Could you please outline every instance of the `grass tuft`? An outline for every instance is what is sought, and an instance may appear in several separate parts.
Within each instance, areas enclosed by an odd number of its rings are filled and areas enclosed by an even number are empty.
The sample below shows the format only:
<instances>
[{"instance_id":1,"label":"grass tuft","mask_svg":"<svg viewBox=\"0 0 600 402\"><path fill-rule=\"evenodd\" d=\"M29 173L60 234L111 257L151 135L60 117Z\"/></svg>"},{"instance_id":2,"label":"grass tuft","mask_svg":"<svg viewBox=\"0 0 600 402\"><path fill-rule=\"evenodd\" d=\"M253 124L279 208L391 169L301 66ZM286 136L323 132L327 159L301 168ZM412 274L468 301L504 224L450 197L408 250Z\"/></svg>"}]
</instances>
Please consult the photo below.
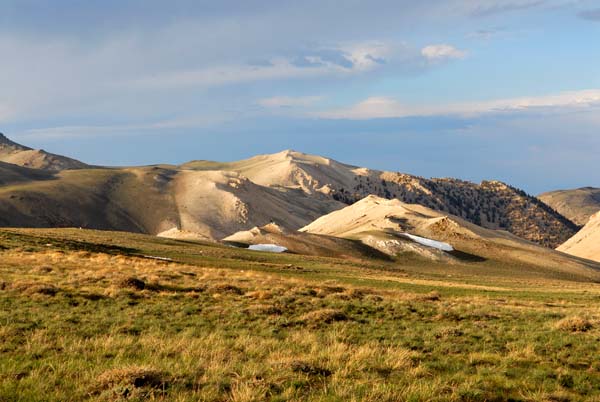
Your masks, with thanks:
<instances>
[{"instance_id":1,"label":"grass tuft","mask_svg":"<svg viewBox=\"0 0 600 402\"><path fill-rule=\"evenodd\" d=\"M118 397L134 399L145 398L149 398L157 391L163 391L170 387L170 376L166 373L149 367L131 366L130 367L110 369L104 372L98 377L95 386L91 389L91 394L103 394L109 397Z\"/></svg>"},{"instance_id":2,"label":"grass tuft","mask_svg":"<svg viewBox=\"0 0 600 402\"><path fill-rule=\"evenodd\" d=\"M346 313L340 310L336 309L329 308L325 308L309 312L301 316L300 320L305 323L309 325L328 324L339 321L345 321L349 319Z\"/></svg>"},{"instance_id":3,"label":"grass tuft","mask_svg":"<svg viewBox=\"0 0 600 402\"><path fill-rule=\"evenodd\" d=\"M333 374L331 370L321 367L313 365L303 361L293 361L290 365L293 372L306 374L310 376L315 376L328 377Z\"/></svg>"},{"instance_id":4,"label":"grass tuft","mask_svg":"<svg viewBox=\"0 0 600 402\"><path fill-rule=\"evenodd\" d=\"M53 285L49 284L30 282L18 282L13 284L12 288L23 293L27 295L39 294L49 296L54 296L61 290Z\"/></svg>"},{"instance_id":5,"label":"grass tuft","mask_svg":"<svg viewBox=\"0 0 600 402\"><path fill-rule=\"evenodd\" d=\"M587 319L582 317L575 316L571 317L568 317L561 320L556 323L556 328L560 330L571 332L585 332L593 328L592 323Z\"/></svg>"},{"instance_id":6,"label":"grass tuft","mask_svg":"<svg viewBox=\"0 0 600 402\"><path fill-rule=\"evenodd\" d=\"M118 283L119 287L124 288L126 288L138 290L142 290L146 288L146 284L143 280L133 277L128 277L124 279L123 279Z\"/></svg>"},{"instance_id":7,"label":"grass tuft","mask_svg":"<svg viewBox=\"0 0 600 402\"><path fill-rule=\"evenodd\" d=\"M433 291L426 294L418 296L418 300L423 301L440 301L441 299L441 294L437 291Z\"/></svg>"},{"instance_id":8,"label":"grass tuft","mask_svg":"<svg viewBox=\"0 0 600 402\"><path fill-rule=\"evenodd\" d=\"M215 294L226 294L243 295L244 293L243 289L237 286L229 284L217 284L213 286L209 289Z\"/></svg>"}]
</instances>

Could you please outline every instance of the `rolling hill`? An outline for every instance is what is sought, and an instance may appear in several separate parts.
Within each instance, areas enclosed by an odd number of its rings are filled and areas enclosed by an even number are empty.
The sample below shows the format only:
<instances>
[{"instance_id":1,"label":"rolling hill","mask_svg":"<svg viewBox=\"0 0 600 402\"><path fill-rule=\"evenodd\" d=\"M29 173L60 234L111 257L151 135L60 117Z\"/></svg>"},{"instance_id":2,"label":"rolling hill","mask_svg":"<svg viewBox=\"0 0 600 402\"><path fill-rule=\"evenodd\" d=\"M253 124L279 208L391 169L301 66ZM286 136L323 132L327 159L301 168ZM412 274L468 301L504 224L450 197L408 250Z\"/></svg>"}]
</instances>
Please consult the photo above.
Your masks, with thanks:
<instances>
[{"instance_id":1,"label":"rolling hill","mask_svg":"<svg viewBox=\"0 0 600 402\"><path fill-rule=\"evenodd\" d=\"M273 244L285 247L287 251L297 254L328 257L363 259L378 259L389 260L386 254L378 252L373 248L362 244L360 241L356 241L333 236L320 235L290 230L284 228L276 224L272 223L261 227L255 227L249 230L238 232L223 239L226 244L230 244L238 246L245 246L265 244Z\"/></svg>"},{"instance_id":2,"label":"rolling hill","mask_svg":"<svg viewBox=\"0 0 600 402\"><path fill-rule=\"evenodd\" d=\"M53 175L51 172L41 170L25 168L20 166L4 162L0 162L0 186L22 182L26 182L38 180L52 179Z\"/></svg>"},{"instance_id":3,"label":"rolling hill","mask_svg":"<svg viewBox=\"0 0 600 402\"><path fill-rule=\"evenodd\" d=\"M598 212L591 216L587 224L574 236L558 248L557 250L576 256L600 262L600 212Z\"/></svg>"},{"instance_id":4,"label":"rolling hill","mask_svg":"<svg viewBox=\"0 0 600 402\"><path fill-rule=\"evenodd\" d=\"M77 227L120 230L173 237L185 237L193 234L196 238L217 240L241 230L264 225L274 221L290 229L298 229L324 214L339 208L344 205L334 200L315 200L300 191L274 189L260 186L233 172L212 171L208 172L182 171L165 167L153 166L149 167L118 169L86 169L62 171L56 174L52 180L33 180L0 187L0 225L23 227Z\"/></svg>"},{"instance_id":5,"label":"rolling hill","mask_svg":"<svg viewBox=\"0 0 600 402\"><path fill-rule=\"evenodd\" d=\"M467 261L478 262L489 260L511 264L514 269L522 264L535 266L548 274L556 271L581 275L597 276L597 266L584 260L574 259L527 241L505 231L487 229L473 224L459 217L435 211L420 205L404 203L398 200L389 200L375 196L369 196L352 205L323 216L300 230L302 232L358 240L387 254L394 255L410 252L427 258L449 262ZM426 245L431 240L451 246L452 251L443 251Z\"/></svg>"},{"instance_id":6,"label":"rolling hill","mask_svg":"<svg viewBox=\"0 0 600 402\"><path fill-rule=\"evenodd\" d=\"M576 233L579 227L536 198L506 184L496 181L485 181L479 184L455 179L441 178L427 179L406 174L373 170L349 165L327 158L287 150L276 154L256 156L246 160L227 163L204 161L195 161L182 165L183 169L204 170L220 169L239 172L257 184L273 187L298 189L317 198L331 198L349 205L371 194L390 199L395 198L407 203L418 204L454 215L486 228L506 230L516 235L549 247L556 247Z\"/></svg>"},{"instance_id":7,"label":"rolling hill","mask_svg":"<svg viewBox=\"0 0 600 402\"><path fill-rule=\"evenodd\" d=\"M179 166L163 165L123 168L93 167L66 157L33 150L0 136L0 161L9 161L0 166L0 224L7 226L41 227L70 226L131 231L178 238L219 240L235 233L274 222L289 230L299 229L319 217L372 194L389 199L398 199L406 203L417 204L452 215L489 229L501 229L548 247L557 247L577 232L577 226L539 200L501 182L485 181L479 184L453 179L429 179L405 174L367 169L344 164L328 158L288 150L270 155L260 155L246 160L225 163L204 161L194 161Z\"/></svg>"},{"instance_id":8,"label":"rolling hill","mask_svg":"<svg viewBox=\"0 0 600 402\"><path fill-rule=\"evenodd\" d=\"M600 210L600 188L586 187L570 190L558 190L541 194L537 197L561 214L580 226L584 226L593 214Z\"/></svg>"}]
</instances>

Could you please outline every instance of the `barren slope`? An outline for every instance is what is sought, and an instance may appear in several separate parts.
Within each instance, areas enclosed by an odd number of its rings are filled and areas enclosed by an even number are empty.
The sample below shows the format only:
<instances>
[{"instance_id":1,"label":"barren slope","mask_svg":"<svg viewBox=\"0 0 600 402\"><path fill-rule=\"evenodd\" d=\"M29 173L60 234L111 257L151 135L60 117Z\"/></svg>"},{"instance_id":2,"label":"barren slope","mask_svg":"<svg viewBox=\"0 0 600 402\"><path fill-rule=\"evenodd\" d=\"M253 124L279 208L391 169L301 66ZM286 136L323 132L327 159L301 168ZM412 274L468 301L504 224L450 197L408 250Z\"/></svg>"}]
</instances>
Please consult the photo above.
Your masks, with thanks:
<instances>
[{"instance_id":1,"label":"barren slope","mask_svg":"<svg viewBox=\"0 0 600 402\"><path fill-rule=\"evenodd\" d=\"M415 203L458 216L478 225L492 229L504 229L519 236L546 246L555 247L577 232L577 226L536 198L532 197L517 189L497 181L485 181L479 184L453 179L429 179L405 174L367 169L344 164L328 158L287 150L273 155L261 155L242 161L226 163L196 161L185 164L185 168L199 170L224 169L239 172L260 185L302 189L306 193L314 196L331 198L350 204L370 194L390 199L395 198L408 203Z\"/></svg>"},{"instance_id":2,"label":"barren slope","mask_svg":"<svg viewBox=\"0 0 600 402\"><path fill-rule=\"evenodd\" d=\"M557 248L557 250L580 257L600 262L600 212L595 213L597 214L591 216L587 224L583 228L582 230L562 245Z\"/></svg>"},{"instance_id":3,"label":"barren slope","mask_svg":"<svg viewBox=\"0 0 600 402\"><path fill-rule=\"evenodd\" d=\"M361 242L337 237L320 235L290 230L284 228L276 224L270 224L260 227L255 227L249 230L238 232L223 239L224 242L239 245L247 246L261 244L273 244L285 247L292 253L317 256L345 258L356 258L363 259L367 258L388 259L386 255L376 251L376 250L361 243Z\"/></svg>"},{"instance_id":4,"label":"barren slope","mask_svg":"<svg viewBox=\"0 0 600 402\"><path fill-rule=\"evenodd\" d=\"M406 247L410 242L402 234L407 233L450 244L457 252L449 254L460 258L485 259L507 262L517 267L521 264L530 264L549 271L597 276L597 266L536 245L504 231L486 229L470 223L458 217L446 214L418 205L405 204L397 200L389 200L374 196L369 196L359 202L320 218L300 230L304 232L341 237L360 240L369 245L385 252L387 247L391 253L398 252L413 251L423 255L419 250L412 250ZM443 253L429 248L435 256Z\"/></svg>"},{"instance_id":5,"label":"barren slope","mask_svg":"<svg viewBox=\"0 0 600 402\"><path fill-rule=\"evenodd\" d=\"M274 222L288 229L298 229L320 216L344 206L333 200L316 200L297 190L287 189L278 190L258 185L235 172L217 171L183 171L178 173L173 184L173 192L180 220L179 229L189 232L199 233L211 239L220 239L239 231Z\"/></svg>"},{"instance_id":6,"label":"barren slope","mask_svg":"<svg viewBox=\"0 0 600 402\"><path fill-rule=\"evenodd\" d=\"M586 187L582 188L569 190L561 190L543 193L537 197L551 207L580 226L584 226L592 215L600 210L600 188Z\"/></svg>"},{"instance_id":7,"label":"barren slope","mask_svg":"<svg viewBox=\"0 0 600 402\"><path fill-rule=\"evenodd\" d=\"M169 237L185 237L190 234L197 238L217 240L237 232L274 221L289 229L298 229L318 217L343 205L333 200L313 200L301 191L285 189L279 190L258 186L236 173L218 172L181 171L168 167L155 166L123 169L103 169L71 170L58 173L53 180L37 180L0 187L0 226L40 227L80 227L102 229L111 229L163 235Z\"/></svg>"}]
</instances>

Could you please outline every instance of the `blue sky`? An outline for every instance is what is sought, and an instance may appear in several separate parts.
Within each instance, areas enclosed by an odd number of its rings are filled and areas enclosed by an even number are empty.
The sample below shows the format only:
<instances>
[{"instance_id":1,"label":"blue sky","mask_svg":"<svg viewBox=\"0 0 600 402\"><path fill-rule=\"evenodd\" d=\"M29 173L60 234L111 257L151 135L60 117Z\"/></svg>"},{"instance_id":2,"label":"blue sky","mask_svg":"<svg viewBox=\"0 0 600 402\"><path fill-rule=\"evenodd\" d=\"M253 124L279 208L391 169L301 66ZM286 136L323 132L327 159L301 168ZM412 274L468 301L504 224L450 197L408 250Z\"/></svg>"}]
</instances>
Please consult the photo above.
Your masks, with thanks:
<instances>
[{"instance_id":1,"label":"blue sky","mask_svg":"<svg viewBox=\"0 0 600 402\"><path fill-rule=\"evenodd\" d=\"M193 159L231 160L289 148L327 156L356 165L406 172L428 177L457 177L470 180L500 179L534 193L552 189L600 185L600 3L589 0L393 0L215 1L112 0L85 2L74 0L1 0L0 9L0 131L25 144L99 164L124 165L183 162Z\"/></svg>"}]
</instances>

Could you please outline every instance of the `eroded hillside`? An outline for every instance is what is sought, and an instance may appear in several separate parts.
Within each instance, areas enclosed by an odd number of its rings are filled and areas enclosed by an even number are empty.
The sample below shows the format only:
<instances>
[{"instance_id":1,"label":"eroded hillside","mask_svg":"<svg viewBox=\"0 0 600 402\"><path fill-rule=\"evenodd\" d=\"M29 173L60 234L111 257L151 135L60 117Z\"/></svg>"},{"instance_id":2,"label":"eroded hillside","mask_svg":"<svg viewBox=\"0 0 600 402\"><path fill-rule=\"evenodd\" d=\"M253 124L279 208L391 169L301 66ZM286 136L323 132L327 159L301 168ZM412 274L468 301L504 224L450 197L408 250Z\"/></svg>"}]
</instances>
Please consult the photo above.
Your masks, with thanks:
<instances>
[{"instance_id":1,"label":"eroded hillside","mask_svg":"<svg viewBox=\"0 0 600 402\"><path fill-rule=\"evenodd\" d=\"M390 199L396 198L406 203L417 204L452 214L489 229L502 229L531 241L554 248L575 234L578 229L576 225L539 200L520 190L498 181L484 181L479 184L461 180L445 178L428 179L406 174L367 169L344 164L331 159L288 150L273 155L261 155L242 161L227 163L200 161L191 162L181 167L198 170L225 169L239 172L259 184L276 187L295 188L317 197L329 197L347 204L351 204L371 194Z\"/></svg>"}]
</instances>

